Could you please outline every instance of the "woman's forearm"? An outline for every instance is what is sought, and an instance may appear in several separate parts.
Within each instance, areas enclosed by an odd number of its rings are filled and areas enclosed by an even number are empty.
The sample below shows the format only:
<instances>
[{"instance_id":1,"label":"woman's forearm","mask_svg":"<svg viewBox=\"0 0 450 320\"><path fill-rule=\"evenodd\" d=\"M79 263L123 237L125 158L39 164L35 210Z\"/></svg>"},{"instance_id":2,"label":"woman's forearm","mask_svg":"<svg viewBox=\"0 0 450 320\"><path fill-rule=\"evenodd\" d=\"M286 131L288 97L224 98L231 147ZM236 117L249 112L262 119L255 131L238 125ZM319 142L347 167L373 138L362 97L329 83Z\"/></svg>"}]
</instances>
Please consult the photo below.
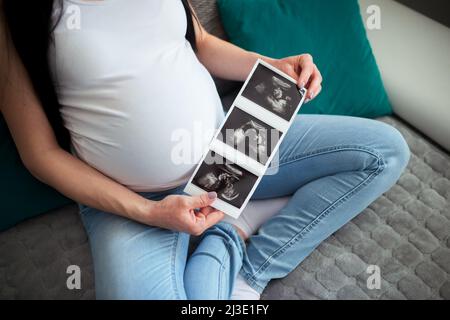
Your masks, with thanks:
<instances>
[{"instance_id":1,"label":"woman's forearm","mask_svg":"<svg viewBox=\"0 0 450 320\"><path fill-rule=\"evenodd\" d=\"M170 195L159 201L152 201L145 198L110 179L60 148L52 151L47 151L44 156L40 155L32 165L26 165L37 178L50 185L71 198L88 206L125 217L143 224L175 231L185 232L194 235L200 235L207 229L216 224L223 218L223 213L210 207L217 196L206 193L193 197L182 195Z\"/></svg>"},{"instance_id":2,"label":"woman's forearm","mask_svg":"<svg viewBox=\"0 0 450 320\"><path fill-rule=\"evenodd\" d=\"M229 80L244 81L251 71L253 66L258 58L259 58L271 63L273 59L260 55L256 53L247 51L232 44L207 33L202 29L202 36L198 37L197 45L198 47L197 56L202 63L208 70L209 72L218 77Z\"/></svg>"},{"instance_id":3,"label":"woman's forearm","mask_svg":"<svg viewBox=\"0 0 450 320\"><path fill-rule=\"evenodd\" d=\"M104 211L116 214L144 223L149 221L154 203L105 176L104 175L62 149L56 148L57 149L47 151L43 154L28 162L28 168L34 176L43 182L51 186L70 198L91 207Z\"/></svg>"},{"instance_id":4,"label":"woman's forearm","mask_svg":"<svg viewBox=\"0 0 450 320\"><path fill-rule=\"evenodd\" d=\"M229 80L244 81L250 73L257 59L261 59L272 65L297 80L297 86L308 88L308 94L305 101L307 102L315 98L322 91L322 76L318 68L313 61L313 57L309 54L301 54L280 59L275 59L257 54L253 52L247 51L207 33L200 25L196 29L197 35L197 56L210 73L220 78Z\"/></svg>"}]
</instances>

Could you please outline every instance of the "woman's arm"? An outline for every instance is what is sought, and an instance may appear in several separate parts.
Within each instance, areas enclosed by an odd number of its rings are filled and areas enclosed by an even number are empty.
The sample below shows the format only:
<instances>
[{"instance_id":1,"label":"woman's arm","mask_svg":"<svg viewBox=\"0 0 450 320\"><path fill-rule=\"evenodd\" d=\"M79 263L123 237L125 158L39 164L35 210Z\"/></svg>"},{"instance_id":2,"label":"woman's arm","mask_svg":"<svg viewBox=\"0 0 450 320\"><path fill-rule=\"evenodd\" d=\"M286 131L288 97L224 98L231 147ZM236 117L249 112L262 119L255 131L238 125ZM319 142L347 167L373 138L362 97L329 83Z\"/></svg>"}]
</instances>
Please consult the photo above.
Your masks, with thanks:
<instances>
[{"instance_id":1,"label":"woman's arm","mask_svg":"<svg viewBox=\"0 0 450 320\"><path fill-rule=\"evenodd\" d=\"M26 71L11 43L6 36L0 38L0 48L8 48L7 58L0 60L0 79L4 79L0 92L4 94L0 98L0 110L7 123L24 165L36 178L53 187L73 200L104 211L124 216L142 223L195 234L199 234L222 218L223 214L209 207L214 200L214 196L204 195L200 197L172 196L158 202L150 201L112 180L73 156L59 146L46 116L34 92ZM6 34L2 25L0 16L0 35ZM194 208L203 208L200 213L195 213Z\"/></svg>"},{"instance_id":2,"label":"woman's arm","mask_svg":"<svg viewBox=\"0 0 450 320\"><path fill-rule=\"evenodd\" d=\"M194 25L196 33L197 55L202 64L214 75L221 78L231 80L244 81L250 73L255 62L259 58L269 63L283 71L298 81L299 87L307 87L308 91L308 101L314 98L320 93L321 89L322 77L317 67L314 63L311 55L306 54L280 59L274 59L244 50L228 42L222 40L208 33L194 17Z\"/></svg>"}]
</instances>

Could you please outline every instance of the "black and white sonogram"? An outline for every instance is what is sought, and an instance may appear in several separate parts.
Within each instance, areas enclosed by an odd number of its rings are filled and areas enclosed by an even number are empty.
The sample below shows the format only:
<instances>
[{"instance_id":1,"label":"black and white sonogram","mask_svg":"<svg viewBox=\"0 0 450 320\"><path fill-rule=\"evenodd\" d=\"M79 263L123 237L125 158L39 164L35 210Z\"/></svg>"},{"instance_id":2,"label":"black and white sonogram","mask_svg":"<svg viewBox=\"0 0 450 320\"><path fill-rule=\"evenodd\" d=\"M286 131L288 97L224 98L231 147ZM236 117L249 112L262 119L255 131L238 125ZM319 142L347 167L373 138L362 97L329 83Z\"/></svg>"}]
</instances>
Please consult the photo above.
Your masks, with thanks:
<instances>
[{"instance_id":1,"label":"black and white sonogram","mask_svg":"<svg viewBox=\"0 0 450 320\"><path fill-rule=\"evenodd\" d=\"M286 79L282 76L263 65L259 64L256 69L242 94L246 98L266 109L274 113L287 121L290 121L296 110L302 98L302 95L299 91L296 84Z\"/></svg>"},{"instance_id":2,"label":"black and white sonogram","mask_svg":"<svg viewBox=\"0 0 450 320\"><path fill-rule=\"evenodd\" d=\"M266 164L280 139L282 133L262 121L242 110L236 107L235 107L228 117L220 132L219 139L223 142L262 164Z\"/></svg>"},{"instance_id":3,"label":"black and white sonogram","mask_svg":"<svg viewBox=\"0 0 450 320\"><path fill-rule=\"evenodd\" d=\"M237 208L241 207L255 184L258 178L257 176L237 165L224 158L218 154L210 150L197 172L192 182L195 185L208 192L217 192L218 198Z\"/></svg>"}]
</instances>

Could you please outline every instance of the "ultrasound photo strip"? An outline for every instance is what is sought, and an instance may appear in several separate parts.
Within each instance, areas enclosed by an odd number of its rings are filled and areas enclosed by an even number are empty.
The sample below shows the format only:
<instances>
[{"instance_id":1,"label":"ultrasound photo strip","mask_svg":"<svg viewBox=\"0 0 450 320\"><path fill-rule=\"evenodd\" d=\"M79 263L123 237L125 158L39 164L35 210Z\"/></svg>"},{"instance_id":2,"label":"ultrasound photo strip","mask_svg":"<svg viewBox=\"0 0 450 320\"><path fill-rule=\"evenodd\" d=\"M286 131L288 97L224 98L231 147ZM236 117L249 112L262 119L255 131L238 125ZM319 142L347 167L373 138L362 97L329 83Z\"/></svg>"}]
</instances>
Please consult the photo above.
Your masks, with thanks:
<instances>
[{"instance_id":1,"label":"ultrasound photo strip","mask_svg":"<svg viewBox=\"0 0 450 320\"><path fill-rule=\"evenodd\" d=\"M270 156L275 149L282 134L281 132L242 110L237 107L235 107L228 117L223 126L218 137L220 141L243 153L254 160L264 165L267 163Z\"/></svg>"},{"instance_id":2,"label":"ultrasound photo strip","mask_svg":"<svg viewBox=\"0 0 450 320\"><path fill-rule=\"evenodd\" d=\"M242 96L263 108L289 122L292 117L296 112L297 107L301 101L301 97L298 93L297 85L284 77L279 76L273 69L261 63L256 69L242 92Z\"/></svg>"},{"instance_id":3,"label":"ultrasound photo strip","mask_svg":"<svg viewBox=\"0 0 450 320\"><path fill-rule=\"evenodd\" d=\"M250 199L269 166L290 126L304 101L306 94L306 89L297 87L296 80L285 74L262 60L258 60L230 109L221 127L211 143L208 152L206 152L184 190L187 194L198 195L207 192L214 191L219 195L212 206L237 219Z\"/></svg>"},{"instance_id":4,"label":"ultrasound photo strip","mask_svg":"<svg viewBox=\"0 0 450 320\"><path fill-rule=\"evenodd\" d=\"M224 201L235 208L240 208L243 204L255 185L258 177L250 172L229 160L221 156L213 151L209 151L205 159L199 169L192 182L197 187L208 192L213 191L217 193L219 201Z\"/></svg>"}]
</instances>

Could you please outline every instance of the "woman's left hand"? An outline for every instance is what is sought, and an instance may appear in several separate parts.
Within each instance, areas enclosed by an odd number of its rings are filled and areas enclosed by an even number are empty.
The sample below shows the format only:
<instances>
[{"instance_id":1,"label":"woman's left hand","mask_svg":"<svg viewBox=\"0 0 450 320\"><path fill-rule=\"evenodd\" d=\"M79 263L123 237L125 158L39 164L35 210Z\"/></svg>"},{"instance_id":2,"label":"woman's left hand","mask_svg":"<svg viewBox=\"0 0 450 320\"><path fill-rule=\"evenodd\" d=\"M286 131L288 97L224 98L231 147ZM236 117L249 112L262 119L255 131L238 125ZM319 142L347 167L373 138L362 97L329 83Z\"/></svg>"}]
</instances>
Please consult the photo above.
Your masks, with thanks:
<instances>
[{"instance_id":1,"label":"woman's left hand","mask_svg":"<svg viewBox=\"0 0 450 320\"><path fill-rule=\"evenodd\" d=\"M304 87L309 90L305 102L308 102L318 96L322 89L322 76L318 68L314 63L313 58L310 54L301 54L303 55L293 56L276 60L271 60L270 63L274 66L287 74L293 78L297 80L297 84L300 88Z\"/></svg>"}]
</instances>

